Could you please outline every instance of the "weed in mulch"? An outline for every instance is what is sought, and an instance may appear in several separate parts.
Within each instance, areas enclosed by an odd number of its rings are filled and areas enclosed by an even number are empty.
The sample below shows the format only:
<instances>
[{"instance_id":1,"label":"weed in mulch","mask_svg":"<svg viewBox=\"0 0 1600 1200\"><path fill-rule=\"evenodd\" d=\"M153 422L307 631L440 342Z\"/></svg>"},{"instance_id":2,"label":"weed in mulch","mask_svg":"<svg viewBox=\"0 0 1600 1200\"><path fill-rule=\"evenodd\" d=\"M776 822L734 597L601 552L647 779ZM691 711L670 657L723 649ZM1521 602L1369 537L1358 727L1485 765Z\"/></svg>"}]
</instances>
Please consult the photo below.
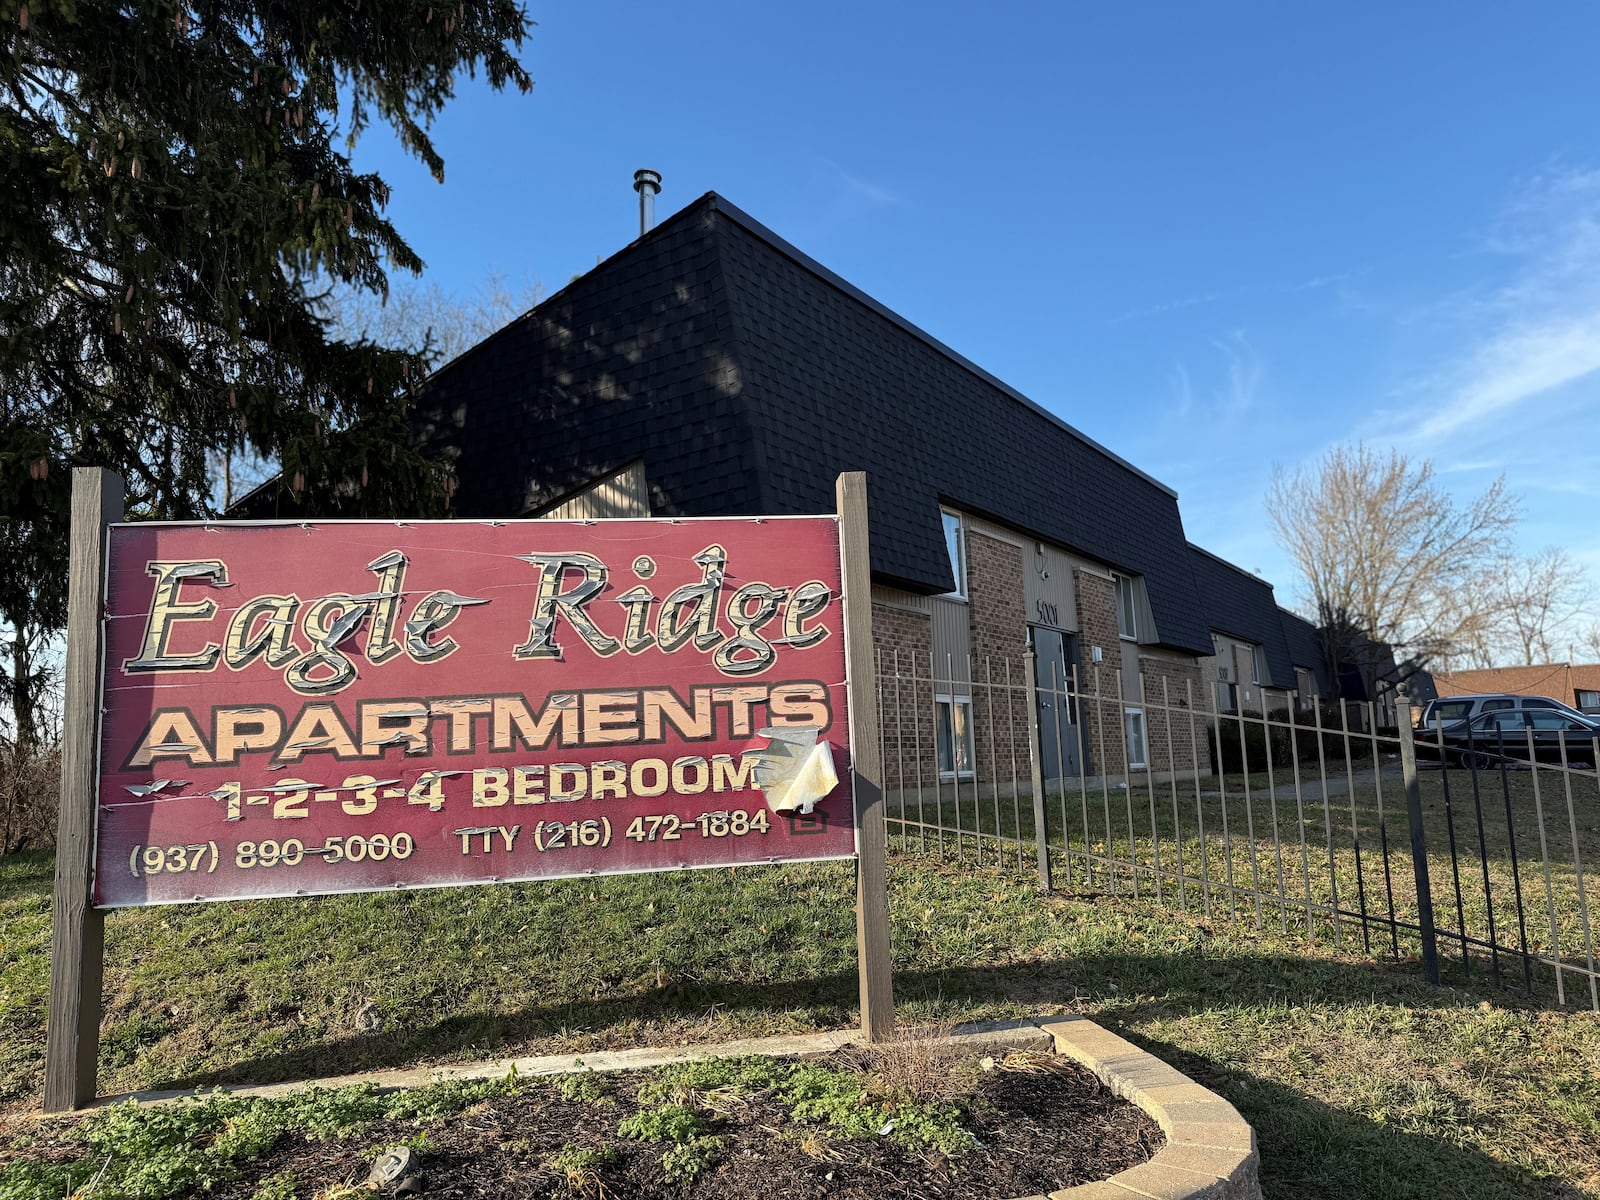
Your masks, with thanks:
<instances>
[{"instance_id":1,"label":"weed in mulch","mask_svg":"<svg viewBox=\"0 0 1600 1200\"><path fill-rule=\"evenodd\" d=\"M39 1152L0 1171L0 1200L75 1196L88 1200L214 1196L230 1200L333 1200L353 1191L383 1149L404 1144L420 1155L428 1197L483 1198L522 1195L560 1200L749 1200L906 1200L916 1197L982 1200L1043 1192L1107 1176L1147 1159L1161 1141L1154 1124L1076 1065L1051 1055L946 1054L930 1040L926 1045L846 1049L821 1060L711 1059L668 1066L637 1077L579 1072L556 1080L455 1083L385 1095L361 1088L303 1093L278 1102L226 1096L162 1108L124 1105L74 1126L51 1127Z\"/></svg>"}]
</instances>

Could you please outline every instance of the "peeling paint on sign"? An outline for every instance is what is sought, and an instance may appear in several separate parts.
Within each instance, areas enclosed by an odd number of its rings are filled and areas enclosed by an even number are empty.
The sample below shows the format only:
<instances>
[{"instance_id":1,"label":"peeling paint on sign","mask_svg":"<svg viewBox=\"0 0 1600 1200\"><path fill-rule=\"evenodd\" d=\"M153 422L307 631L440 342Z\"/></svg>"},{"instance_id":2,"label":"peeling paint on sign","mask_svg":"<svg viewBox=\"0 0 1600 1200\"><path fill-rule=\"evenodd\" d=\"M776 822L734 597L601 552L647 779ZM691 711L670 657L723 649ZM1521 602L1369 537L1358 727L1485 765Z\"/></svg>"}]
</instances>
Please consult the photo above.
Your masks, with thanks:
<instances>
[{"instance_id":1,"label":"peeling paint on sign","mask_svg":"<svg viewBox=\"0 0 1600 1200\"><path fill-rule=\"evenodd\" d=\"M770 740L767 748L750 753L755 762L756 780L772 810L779 813L810 814L818 803L838 787L839 779L834 767L833 749L826 741L819 741L821 727L810 726L797 728L763 728L758 733Z\"/></svg>"}]
</instances>

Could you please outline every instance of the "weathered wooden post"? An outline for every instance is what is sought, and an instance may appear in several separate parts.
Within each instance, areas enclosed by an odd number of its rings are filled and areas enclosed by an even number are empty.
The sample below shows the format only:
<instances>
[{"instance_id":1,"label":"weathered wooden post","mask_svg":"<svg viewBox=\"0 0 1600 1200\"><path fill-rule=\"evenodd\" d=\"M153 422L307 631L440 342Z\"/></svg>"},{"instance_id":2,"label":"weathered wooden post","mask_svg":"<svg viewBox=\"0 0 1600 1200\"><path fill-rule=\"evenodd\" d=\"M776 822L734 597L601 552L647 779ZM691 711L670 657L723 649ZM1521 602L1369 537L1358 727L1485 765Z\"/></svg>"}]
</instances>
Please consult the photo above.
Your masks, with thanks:
<instances>
[{"instance_id":1,"label":"weathered wooden post","mask_svg":"<svg viewBox=\"0 0 1600 1200\"><path fill-rule=\"evenodd\" d=\"M123 482L120 476L102 469L80 468L73 471L70 536L68 629L62 738L62 773L56 858L52 951L52 976L48 1016L44 1109L55 1113L80 1107L96 1096L98 1037L102 1001L103 913L93 907L92 885L99 727L99 691L106 552L106 525L123 520Z\"/></svg>"},{"instance_id":2,"label":"weathered wooden post","mask_svg":"<svg viewBox=\"0 0 1600 1200\"><path fill-rule=\"evenodd\" d=\"M870 546L865 472L841 473L836 482L844 598L847 676L850 688L849 713L857 837L857 893L856 908L862 1033L869 1042L887 1038L894 1026L890 940L887 909L886 838L872 631Z\"/></svg>"}]
</instances>

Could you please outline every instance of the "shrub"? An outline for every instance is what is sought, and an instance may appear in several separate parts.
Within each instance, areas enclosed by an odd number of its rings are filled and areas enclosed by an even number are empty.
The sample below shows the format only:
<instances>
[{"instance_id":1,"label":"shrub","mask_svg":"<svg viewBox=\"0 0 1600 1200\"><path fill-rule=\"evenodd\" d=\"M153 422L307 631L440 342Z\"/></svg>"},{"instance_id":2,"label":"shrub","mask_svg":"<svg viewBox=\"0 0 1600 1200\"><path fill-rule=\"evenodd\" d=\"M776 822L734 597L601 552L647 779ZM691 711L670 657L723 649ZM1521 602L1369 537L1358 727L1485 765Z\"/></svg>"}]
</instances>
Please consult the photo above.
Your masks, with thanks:
<instances>
[{"instance_id":1,"label":"shrub","mask_svg":"<svg viewBox=\"0 0 1600 1200\"><path fill-rule=\"evenodd\" d=\"M1236 774L1289 766L1292 761L1287 730L1264 727L1259 714L1245 713L1241 719L1225 717L1213 729L1210 744L1213 773Z\"/></svg>"},{"instance_id":2,"label":"shrub","mask_svg":"<svg viewBox=\"0 0 1600 1200\"><path fill-rule=\"evenodd\" d=\"M1239 774L1294 768L1296 761L1302 770L1315 770L1319 764L1319 742L1328 773L1333 774L1345 769L1347 751L1351 764L1370 761L1373 751L1370 736L1351 729L1347 746L1339 705L1333 702L1322 707L1320 737L1316 714L1278 709L1268 715L1265 725L1259 713L1245 713L1242 718L1225 716L1210 726L1208 745L1212 773ZM1378 737L1397 737L1397 731L1379 729Z\"/></svg>"},{"instance_id":3,"label":"shrub","mask_svg":"<svg viewBox=\"0 0 1600 1200\"><path fill-rule=\"evenodd\" d=\"M55 842L61 766L60 750L56 749L30 756L21 755L14 743L0 738L0 854L52 848Z\"/></svg>"}]
</instances>

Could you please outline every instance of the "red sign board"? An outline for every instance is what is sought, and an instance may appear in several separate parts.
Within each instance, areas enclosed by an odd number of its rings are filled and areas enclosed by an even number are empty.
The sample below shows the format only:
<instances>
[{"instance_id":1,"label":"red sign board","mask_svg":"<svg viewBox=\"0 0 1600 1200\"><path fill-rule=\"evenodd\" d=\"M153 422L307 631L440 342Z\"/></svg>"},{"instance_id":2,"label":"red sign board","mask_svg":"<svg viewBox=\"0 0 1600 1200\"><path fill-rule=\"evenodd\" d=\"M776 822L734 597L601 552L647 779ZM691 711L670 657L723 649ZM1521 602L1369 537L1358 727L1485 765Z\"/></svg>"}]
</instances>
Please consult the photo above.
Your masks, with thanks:
<instances>
[{"instance_id":1,"label":"red sign board","mask_svg":"<svg viewBox=\"0 0 1600 1200\"><path fill-rule=\"evenodd\" d=\"M110 530L94 887L97 907L289 894L309 894L854 856L838 519L820 517L749 519L112 526Z\"/></svg>"}]
</instances>

